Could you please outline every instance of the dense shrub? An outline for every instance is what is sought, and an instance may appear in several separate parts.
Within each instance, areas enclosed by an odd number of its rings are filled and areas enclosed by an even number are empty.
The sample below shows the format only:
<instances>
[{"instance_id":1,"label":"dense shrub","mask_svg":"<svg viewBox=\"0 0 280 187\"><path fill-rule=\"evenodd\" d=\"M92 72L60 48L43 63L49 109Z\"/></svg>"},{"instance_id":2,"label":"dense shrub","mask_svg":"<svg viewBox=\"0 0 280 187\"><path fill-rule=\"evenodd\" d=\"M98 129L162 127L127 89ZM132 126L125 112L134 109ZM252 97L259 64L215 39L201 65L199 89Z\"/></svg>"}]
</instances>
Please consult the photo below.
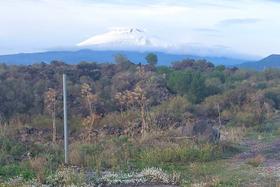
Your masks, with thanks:
<instances>
[{"instance_id":1,"label":"dense shrub","mask_svg":"<svg viewBox=\"0 0 280 187\"><path fill-rule=\"evenodd\" d=\"M280 108L280 88L278 87L273 87L275 88L270 88L265 90L265 97L270 100L271 100L274 107L275 108L279 110Z\"/></svg>"},{"instance_id":2,"label":"dense shrub","mask_svg":"<svg viewBox=\"0 0 280 187\"><path fill-rule=\"evenodd\" d=\"M185 119L185 114L191 109L192 105L187 99L186 97L182 96L178 96L171 98L160 105L151 109L150 116L151 120L150 123L155 127L163 129L182 125L181 123L183 123Z\"/></svg>"}]
</instances>

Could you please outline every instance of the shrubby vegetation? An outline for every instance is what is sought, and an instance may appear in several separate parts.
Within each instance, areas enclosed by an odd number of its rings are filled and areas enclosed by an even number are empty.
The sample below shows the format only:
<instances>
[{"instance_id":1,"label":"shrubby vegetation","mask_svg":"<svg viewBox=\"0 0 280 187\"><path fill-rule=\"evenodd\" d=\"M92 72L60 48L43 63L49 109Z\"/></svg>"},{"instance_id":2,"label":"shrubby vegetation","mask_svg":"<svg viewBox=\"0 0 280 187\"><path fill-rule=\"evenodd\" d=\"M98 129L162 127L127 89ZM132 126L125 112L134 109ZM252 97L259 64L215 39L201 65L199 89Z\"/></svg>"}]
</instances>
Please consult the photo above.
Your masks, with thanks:
<instances>
[{"instance_id":1,"label":"shrubby vegetation","mask_svg":"<svg viewBox=\"0 0 280 187\"><path fill-rule=\"evenodd\" d=\"M0 137L0 182L19 176L24 180L35 179L42 183L55 183L60 180L60 168L63 160L62 147L63 136L62 129L62 72L67 74L70 127L70 159L71 165L93 171L102 177L102 172L109 171L120 172L129 172L140 171L148 167L161 167L172 173L177 164L192 164L199 163L206 164L230 157L240 151L237 145L248 130L255 129L261 133L268 132L272 127L266 121L277 115L280 107L280 70L267 70L263 72L255 72L217 66L203 60L185 60L173 63L172 67L160 67L156 66L158 59L154 54L149 54L146 59L148 64L135 64L124 56L117 55L115 64L100 64L93 62L82 62L76 65L70 65L63 62L55 61L49 64L42 63L26 66L0 65L0 122L1 126ZM216 128L221 132L221 143L215 140L217 134L213 134ZM82 178L69 177L77 184L83 183ZM250 165L259 165L259 157L250 161ZM189 176L185 176L185 180L192 180ZM187 172L193 172L191 167ZM71 175L72 170L67 170Z\"/></svg>"}]
</instances>

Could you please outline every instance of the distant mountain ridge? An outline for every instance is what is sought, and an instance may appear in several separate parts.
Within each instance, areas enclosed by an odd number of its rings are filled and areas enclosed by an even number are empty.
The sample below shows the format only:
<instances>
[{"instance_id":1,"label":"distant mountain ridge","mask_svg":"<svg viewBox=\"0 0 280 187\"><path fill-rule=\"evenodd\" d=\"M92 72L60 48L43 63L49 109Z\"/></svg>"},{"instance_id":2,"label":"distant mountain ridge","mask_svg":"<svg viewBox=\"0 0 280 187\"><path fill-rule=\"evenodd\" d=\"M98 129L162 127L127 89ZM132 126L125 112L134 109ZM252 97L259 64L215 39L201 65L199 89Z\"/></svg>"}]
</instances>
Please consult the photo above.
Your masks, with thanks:
<instances>
[{"instance_id":1,"label":"distant mountain ridge","mask_svg":"<svg viewBox=\"0 0 280 187\"><path fill-rule=\"evenodd\" d=\"M135 63L146 63L145 57L150 52L154 52L158 57L158 65L171 65L172 62L187 59L192 59L196 60L200 59L204 59L216 65L221 65L230 66L240 64L247 61L241 58L249 59L253 59L253 58L242 55L229 50L226 48L219 46L215 46L209 47L201 45L185 43L170 43L148 33L145 30L137 28L113 28L106 32L96 35L78 43L76 46L69 47L70 51L63 49L56 51L37 52L31 53L25 53L6 55L0 55L0 63L15 64L31 64L43 62L49 63L54 60L62 61L71 64L76 64L83 61L103 63L114 63L114 57L118 54L123 54L130 60Z\"/></svg>"},{"instance_id":2,"label":"distant mountain ridge","mask_svg":"<svg viewBox=\"0 0 280 187\"><path fill-rule=\"evenodd\" d=\"M72 51L54 51L31 53L23 53L7 55L0 55L0 63L15 64L21 65L25 65L37 63L44 62L48 63L54 60L59 60L71 64L76 64L83 61L105 63L110 63L114 62L114 57L118 54L122 54L126 56L130 60L135 63L146 63L145 57L150 52L126 51L96 51L88 49L82 49L84 50ZM186 59L204 59L209 61L217 65L223 64L227 66L232 65L240 64L246 60L223 57L207 57L193 55L173 54L166 53L162 52L154 52L158 57L158 65L171 65L172 62L181 60Z\"/></svg>"},{"instance_id":3,"label":"distant mountain ridge","mask_svg":"<svg viewBox=\"0 0 280 187\"><path fill-rule=\"evenodd\" d=\"M258 61L246 62L236 66L240 68L247 69L257 70L259 71L264 70L270 68L280 68L280 54L273 54Z\"/></svg>"}]
</instances>

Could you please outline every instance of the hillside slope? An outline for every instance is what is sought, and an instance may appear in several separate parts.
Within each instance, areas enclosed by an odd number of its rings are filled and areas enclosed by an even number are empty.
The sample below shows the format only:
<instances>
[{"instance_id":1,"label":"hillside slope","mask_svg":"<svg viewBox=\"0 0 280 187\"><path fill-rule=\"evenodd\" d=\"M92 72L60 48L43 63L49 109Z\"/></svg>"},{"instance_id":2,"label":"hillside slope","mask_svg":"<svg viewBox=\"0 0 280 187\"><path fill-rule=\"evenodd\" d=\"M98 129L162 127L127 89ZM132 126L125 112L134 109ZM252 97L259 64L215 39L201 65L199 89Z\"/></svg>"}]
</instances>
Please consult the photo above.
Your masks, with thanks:
<instances>
[{"instance_id":1,"label":"hillside slope","mask_svg":"<svg viewBox=\"0 0 280 187\"><path fill-rule=\"evenodd\" d=\"M280 55L276 54L273 54L259 61L249 62L248 62L238 65L238 67L245 69L246 69L259 70L257 71L264 70L270 68L280 68Z\"/></svg>"},{"instance_id":2,"label":"hillside slope","mask_svg":"<svg viewBox=\"0 0 280 187\"><path fill-rule=\"evenodd\" d=\"M8 55L4 55L0 56L0 63L15 64L25 65L43 62L50 62L56 60L63 61L72 64L76 64L82 61L106 63L104 62L114 62L114 57L118 54L122 54L135 63L144 63L146 62L145 58L148 52L124 51L97 51L86 49L83 50L75 51L54 51L34 53L25 53ZM158 65L170 65L172 62L190 58L195 59L205 59L217 65L221 64L228 65L233 65L242 63L245 60L222 57L203 57L192 55L171 54L160 52L154 52L158 57Z\"/></svg>"}]
</instances>

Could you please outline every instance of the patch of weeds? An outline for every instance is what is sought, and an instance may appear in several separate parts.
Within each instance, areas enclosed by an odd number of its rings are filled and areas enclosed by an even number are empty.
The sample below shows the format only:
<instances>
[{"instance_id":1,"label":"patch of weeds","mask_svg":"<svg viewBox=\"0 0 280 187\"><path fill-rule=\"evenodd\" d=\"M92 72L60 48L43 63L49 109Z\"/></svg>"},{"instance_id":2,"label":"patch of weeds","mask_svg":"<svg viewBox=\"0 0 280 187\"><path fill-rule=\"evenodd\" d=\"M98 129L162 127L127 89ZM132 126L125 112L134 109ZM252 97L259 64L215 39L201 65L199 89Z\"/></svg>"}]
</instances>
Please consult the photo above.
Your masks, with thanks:
<instances>
[{"instance_id":1,"label":"patch of weeds","mask_svg":"<svg viewBox=\"0 0 280 187\"><path fill-rule=\"evenodd\" d=\"M241 186L241 180L238 178L232 177L234 178L232 178L228 180L222 180L214 187L226 187L224 186L229 187L236 187Z\"/></svg>"},{"instance_id":2,"label":"patch of weeds","mask_svg":"<svg viewBox=\"0 0 280 187\"><path fill-rule=\"evenodd\" d=\"M244 152L244 151L248 149L246 147L239 144L232 143L228 142L222 142L221 144L223 155L222 155L224 159L229 158L237 154Z\"/></svg>"},{"instance_id":3,"label":"patch of weeds","mask_svg":"<svg viewBox=\"0 0 280 187\"><path fill-rule=\"evenodd\" d=\"M2 178L4 180L8 180L9 178L13 178L19 176L20 176L25 180L29 180L34 178L35 176L35 172L27 165L29 164L24 163L20 165L18 164L12 164L8 165L0 166L0 178Z\"/></svg>"},{"instance_id":4,"label":"patch of weeds","mask_svg":"<svg viewBox=\"0 0 280 187\"><path fill-rule=\"evenodd\" d=\"M106 139L100 141L96 144L82 144L78 143L70 145L70 161L76 165L82 166L94 169L98 172L110 169L115 171L120 170L127 170L130 166L131 162L135 156L137 152L134 147L130 141L127 137L118 137L116 138Z\"/></svg>"},{"instance_id":5,"label":"patch of weeds","mask_svg":"<svg viewBox=\"0 0 280 187\"><path fill-rule=\"evenodd\" d=\"M14 162L16 160L20 160L21 156L25 154L27 149L26 150L26 146L13 139L5 137L0 137L0 164L2 164L2 165Z\"/></svg>"},{"instance_id":6,"label":"patch of weeds","mask_svg":"<svg viewBox=\"0 0 280 187\"><path fill-rule=\"evenodd\" d=\"M259 125L254 128L251 129L248 133L248 137L251 139L260 141L268 143L270 143L275 140L275 139L279 137L280 133L280 127L278 122L273 121L271 122L267 122Z\"/></svg>"},{"instance_id":7,"label":"patch of weeds","mask_svg":"<svg viewBox=\"0 0 280 187\"><path fill-rule=\"evenodd\" d=\"M257 178L257 174L254 168L246 164L239 165L239 164L234 165L230 164L232 165L227 165L223 171L220 174L221 181L219 186L248 186L248 181L253 181Z\"/></svg>"},{"instance_id":8,"label":"patch of weeds","mask_svg":"<svg viewBox=\"0 0 280 187\"><path fill-rule=\"evenodd\" d=\"M46 183L51 186L72 186L70 185L83 186L85 183L85 175L81 172L78 171L73 168L61 166L55 173L51 175L46 178Z\"/></svg>"},{"instance_id":9,"label":"patch of weeds","mask_svg":"<svg viewBox=\"0 0 280 187\"><path fill-rule=\"evenodd\" d=\"M254 168L246 164L242 165L229 163L227 161L229 160L221 160L217 161L203 163L197 162L190 164L190 170L186 171L192 174L188 178L183 175L183 181L184 186L188 186L192 187L195 185L224 187L248 186L247 183L249 181L253 181L257 179L257 174Z\"/></svg>"},{"instance_id":10,"label":"patch of weeds","mask_svg":"<svg viewBox=\"0 0 280 187\"><path fill-rule=\"evenodd\" d=\"M253 130L247 134L247 137L252 140L261 141L261 142L270 143L274 141L274 140L278 137L273 134L275 133L262 132L262 133L255 130Z\"/></svg>"},{"instance_id":11,"label":"patch of weeds","mask_svg":"<svg viewBox=\"0 0 280 187\"><path fill-rule=\"evenodd\" d=\"M31 180L27 181L22 177L21 176L17 177L9 178L8 180L0 182L0 186L3 187L19 187L36 186L40 186L40 184L35 180Z\"/></svg>"},{"instance_id":12,"label":"patch of weeds","mask_svg":"<svg viewBox=\"0 0 280 187\"><path fill-rule=\"evenodd\" d=\"M273 132L278 130L279 126L274 123L263 123L265 124L261 124L257 127L257 131L261 133L273 133Z\"/></svg>"},{"instance_id":13,"label":"patch of weeds","mask_svg":"<svg viewBox=\"0 0 280 187\"><path fill-rule=\"evenodd\" d=\"M220 147L207 144L205 145L191 145L175 146L173 147L171 146L163 148L148 148L144 150L139 153L139 160L138 160L141 165L148 166L152 166L163 165L166 163L178 163L178 162L182 163L198 161L201 162L205 162L221 158L222 153Z\"/></svg>"}]
</instances>

